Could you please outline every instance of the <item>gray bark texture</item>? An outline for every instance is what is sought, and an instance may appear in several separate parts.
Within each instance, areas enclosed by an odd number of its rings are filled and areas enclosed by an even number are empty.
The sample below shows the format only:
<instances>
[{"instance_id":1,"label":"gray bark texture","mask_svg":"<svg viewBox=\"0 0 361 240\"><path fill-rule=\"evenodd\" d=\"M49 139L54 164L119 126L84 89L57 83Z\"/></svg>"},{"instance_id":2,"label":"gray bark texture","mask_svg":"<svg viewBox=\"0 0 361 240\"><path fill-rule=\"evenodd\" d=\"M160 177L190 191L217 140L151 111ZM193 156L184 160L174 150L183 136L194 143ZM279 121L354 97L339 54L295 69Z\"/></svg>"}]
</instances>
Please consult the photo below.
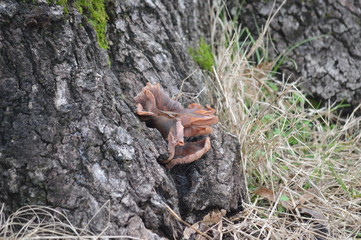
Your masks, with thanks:
<instances>
[{"instance_id":1,"label":"gray bark texture","mask_svg":"<svg viewBox=\"0 0 361 240\"><path fill-rule=\"evenodd\" d=\"M199 160L191 164L176 166L170 172L156 161L167 157L167 145L157 130L148 128L138 118L135 113L136 106L133 99L148 82L159 83L170 96L178 94L183 81L197 67L188 54L188 47L195 46L203 35L209 36L209 7L207 1L170 1L166 0L146 1L105 0L108 17L107 34L109 50L98 48L95 31L85 18L69 5L70 14L64 14L62 7L39 1L1 0L0 5L0 202L4 204L6 214L24 205L33 204L52 206L65 211L76 226L84 226L109 199L110 224L105 235L126 235L148 239L179 239L184 226L168 212L166 203L184 219L191 222L198 220L211 209L235 210L241 207L245 189L240 160L240 152L237 140L223 131L217 124L211 138L212 149ZM199 102L203 104L210 102L204 75L199 70L185 81L182 89L185 94L178 100L186 107L200 91ZM108 223L108 213L97 215L89 227L95 232L101 232Z\"/></svg>"},{"instance_id":2,"label":"gray bark texture","mask_svg":"<svg viewBox=\"0 0 361 240\"><path fill-rule=\"evenodd\" d=\"M290 61L280 69L294 80L300 79L300 86L317 99L326 102L330 100L340 102L344 101L351 104L353 109L361 103L361 70L360 66L361 54L361 8L360 1L346 0L296 0L294 1L287 1L270 25L270 32L273 45L269 45L275 56L299 42L310 38L325 35L322 38L308 42L294 49L287 57L296 61L297 69ZM240 22L244 27L249 27L253 33L257 32L256 25L261 27L272 12L273 1L256 1L250 0L245 2L241 9ZM236 9L240 6L239 1L228 1L229 8ZM276 9L282 1L276 0Z\"/></svg>"}]
</instances>

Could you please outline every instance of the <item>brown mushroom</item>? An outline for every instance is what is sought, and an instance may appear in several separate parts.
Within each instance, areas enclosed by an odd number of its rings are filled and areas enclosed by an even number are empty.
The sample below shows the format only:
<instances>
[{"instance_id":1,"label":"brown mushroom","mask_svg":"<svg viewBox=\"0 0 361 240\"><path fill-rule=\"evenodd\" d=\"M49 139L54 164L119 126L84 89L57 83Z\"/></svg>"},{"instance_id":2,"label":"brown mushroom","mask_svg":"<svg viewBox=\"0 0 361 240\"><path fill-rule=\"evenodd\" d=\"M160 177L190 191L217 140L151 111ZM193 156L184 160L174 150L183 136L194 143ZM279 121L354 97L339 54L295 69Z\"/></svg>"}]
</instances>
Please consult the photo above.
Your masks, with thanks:
<instances>
[{"instance_id":1,"label":"brown mushroom","mask_svg":"<svg viewBox=\"0 0 361 240\"><path fill-rule=\"evenodd\" d=\"M153 85L147 82L147 84L138 95L134 98L137 105L137 113L141 121L144 121L148 127L157 129L162 135L164 139L168 141L168 145L169 159L163 162L167 164L167 168L171 168L175 165L181 163L187 163L192 162L198 159L206 152L210 149L210 143L209 138L196 142L189 142L185 144L184 137L191 137L204 135L212 133L212 129L209 125L214 124L218 122L218 118L214 116L215 110L207 106L204 108L200 105L196 103L192 103L185 110L179 102L173 100L162 91L159 84Z\"/></svg>"},{"instance_id":2,"label":"brown mushroom","mask_svg":"<svg viewBox=\"0 0 361 240\"><path fill-rule=\"evenodd\" d=\"M175 165L180 164L190 163L200 158L211 148L210 140L209 136L204 139L196 142L188 142L183 146L177 146L176 145L174 158L166 164L166 168L169 169L173 168Z\"/></svg>"}]
</instances>

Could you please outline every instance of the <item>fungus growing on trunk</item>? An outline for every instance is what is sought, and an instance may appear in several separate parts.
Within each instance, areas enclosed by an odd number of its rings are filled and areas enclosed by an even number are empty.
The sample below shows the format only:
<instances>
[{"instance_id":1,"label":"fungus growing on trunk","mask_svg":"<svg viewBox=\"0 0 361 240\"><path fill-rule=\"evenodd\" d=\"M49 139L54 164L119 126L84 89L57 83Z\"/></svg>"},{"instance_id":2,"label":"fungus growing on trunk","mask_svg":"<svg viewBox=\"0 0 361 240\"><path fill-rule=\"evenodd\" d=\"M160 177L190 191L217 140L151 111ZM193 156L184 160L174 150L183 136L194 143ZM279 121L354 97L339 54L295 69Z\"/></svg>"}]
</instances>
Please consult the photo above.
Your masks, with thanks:
<instances>
[{"instance_id":1,"label":"fungus growing on trunk","mask_svg":"<svg viewBox=\"0 0 361 240\"><path fill-rule=\"evenodd\" d=\"M134 99L137 104L137 113L141 121L144 121L148 127L157 129L162 135L164 139L168 141L168 151L169 155L168 159L163 162L166 166L169 169L178 164L190 163L198 159L211 148L209 137L195 142L185 142L183 137L193 137L206 135L212 133L212 128L210 125L218 122L218 118L214 115L215 111L207 105L204 109L200 104L194 103L190 104L188 108L184 108L180 103L172 99L164 93L160 87L159 83L154 85L148 83Z\"/></svg>"}]
</instances>

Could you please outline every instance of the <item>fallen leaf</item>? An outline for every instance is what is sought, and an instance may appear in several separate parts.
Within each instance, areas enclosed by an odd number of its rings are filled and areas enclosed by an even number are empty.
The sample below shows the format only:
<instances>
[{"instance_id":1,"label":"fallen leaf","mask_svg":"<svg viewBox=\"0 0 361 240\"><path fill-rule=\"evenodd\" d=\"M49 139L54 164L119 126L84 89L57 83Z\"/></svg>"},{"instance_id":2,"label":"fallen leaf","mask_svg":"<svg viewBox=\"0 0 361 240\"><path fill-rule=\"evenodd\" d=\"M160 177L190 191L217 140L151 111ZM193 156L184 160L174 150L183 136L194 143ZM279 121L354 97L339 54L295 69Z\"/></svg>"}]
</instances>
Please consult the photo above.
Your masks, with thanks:
<instances>
[{"instance_id":1,"label":"fallen leaf","mask_svg":"<svg viewBox=\"0 0 361 240\"><path fill-rule=\"evenodd\" d=\"M297 209L299 209L301 213L305 213L310 215L314 218L320 220L326 220L326 218L321 212L314 210L304 207L300 207Z\"/></svg>"},{"instance_id":2,"label":"fallen leaf","mask_svg":"<svg viewBox=\"0 0 361 240\"><path fill-rule=\"evenodd\" d=\"M279 199L281 204L285 209L290 211L294 209L294 208L290 201L290 198L285 195L281 195Z\"/></svg>"},{"instance_id":3,"label":"fallen leaf","mask_svg":"<svg viewBox=\"0 0 361 240\"><path fill-rule=\"evenodd\" d=\"M282 196L281 195L280 201L281 205L287 210L292 211L294 208L292 204L290 203L289 198L285 196L285 197L289 199L287 201L283 200L281 200Z\"/></svg>"},{"instance_id":4,"label":"fallen leaf","mask_svg":"<svg viewBox=\"0 0 361 240\"><path fill-rule=\"evenodd\" d=\"M281 202L282 201L286 201L286 202L290 200L289 197L288 197L284 195L283 195L279 198Z\"/></svg>"},{"instance_id":5,"label":"fallen leaf","mask_svg":"<svg viewBox=\"0 0 361 240\"><path fill-rule=\"evenodd\" d=\"M314 198L316 197L312 194L307 192L308 193L303 194L300 198L297 203L297 205L302 205L307 201L309 201L313 199Z\"/></svg>"},{"instance_id":6,"label":"fallen leaf","mask_svg":"<svg viewBox=\"0 0 361 240\"><path fill-rule=\"evenodd\" d=\"M259 70L260 69L267 71L271 71L275 63L274 61L269 61L267 62L262 62L256 66Z\"/></svg>"},{"instance_id":7,"label":"fallen leaf","mask_svg":"<svg viewBox=\"0 0 361 240\"><path fill-rule=\"evenodd\" d=\"M191 235L196 233L195 229L199 229L199 223L196 223L191 226L193 227L186 227L184 231L183 232L183 239L187 240L190 239Z\"/></svg>"},{"instance_id":8,"label":"fallen leaf","mask_svg":"<svg viewBox=\"0 0 361 240\"><path fill-rule=\"evenodd\" d=\"M269 201L274 202L275 200L275 196L274 192L270 189L262 187L260 188L255 191L254 190L254 194L258 195L269 200Z\"/></svg>"},{"instance_id":9,"label":"fallen leaf","mask_svg":"<svg viewBox=\"0 0 361 240\"><path fill-rule=\"evenodd\" d=\"M223 208L221 211L217 210L211 212L204 216L204 217L202 222L207 225L209 226L215 224L219 223L222 219L222 217L224 217L226 213L226 212Z\"/></svg>"}]
</instances>

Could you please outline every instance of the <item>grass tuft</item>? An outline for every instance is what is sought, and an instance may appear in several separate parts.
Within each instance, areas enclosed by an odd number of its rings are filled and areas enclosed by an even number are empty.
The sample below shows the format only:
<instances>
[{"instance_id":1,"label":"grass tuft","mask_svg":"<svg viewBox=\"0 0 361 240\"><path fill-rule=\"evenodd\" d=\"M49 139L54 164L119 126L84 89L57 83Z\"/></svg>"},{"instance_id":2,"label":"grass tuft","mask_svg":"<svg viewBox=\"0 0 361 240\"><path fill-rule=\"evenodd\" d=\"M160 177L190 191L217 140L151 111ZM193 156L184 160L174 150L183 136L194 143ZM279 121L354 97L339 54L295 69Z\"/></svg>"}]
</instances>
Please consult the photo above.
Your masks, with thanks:
<instances>
[{"instance_id":1,"label":"grass tuft","mask_svg":"<svg viewBox=\"0 0 361 240\"><path fill-rule=\"evenodd\" d=\"M189 53L193 60L199 65L201 69L211 72L215 62L214 61L214 57L210 46L205 42L204 38L201 38L198 48L192 49L194 48L189 48Z\"/></svg>"},{"instance_id":2,"label":"grass tuft","mask_svg":"<svg viewBox=\"0 0 361 240\"><path fill-rule=\"evenodd\" d=\"M225 9L215 5L213 15L212 49L215 60L211 82L214 98L214 104L223 127L236 136L241 144L242 162L248 188L248 203L244 204L245 210L232 220L223 218L223 234L230 234L236 239L314 239L319 236L328 239L353 239L361 236L361 133L360 129L361 118L352 115L344 119L335 114L336 105L314 109L304 92L297 87L297 82L289 82L288 79L274 71L294 47L289 48L285 54L272 61L267 58L266 39L268 26L274 15L270 16L258 39L253 39L250 33L225 18ZM268 195L256 194L260 188L269 190ZM304 42L296 43L295 47ZM305 200L305 196L312 196Z\"/></svg>"}]
</instances>

